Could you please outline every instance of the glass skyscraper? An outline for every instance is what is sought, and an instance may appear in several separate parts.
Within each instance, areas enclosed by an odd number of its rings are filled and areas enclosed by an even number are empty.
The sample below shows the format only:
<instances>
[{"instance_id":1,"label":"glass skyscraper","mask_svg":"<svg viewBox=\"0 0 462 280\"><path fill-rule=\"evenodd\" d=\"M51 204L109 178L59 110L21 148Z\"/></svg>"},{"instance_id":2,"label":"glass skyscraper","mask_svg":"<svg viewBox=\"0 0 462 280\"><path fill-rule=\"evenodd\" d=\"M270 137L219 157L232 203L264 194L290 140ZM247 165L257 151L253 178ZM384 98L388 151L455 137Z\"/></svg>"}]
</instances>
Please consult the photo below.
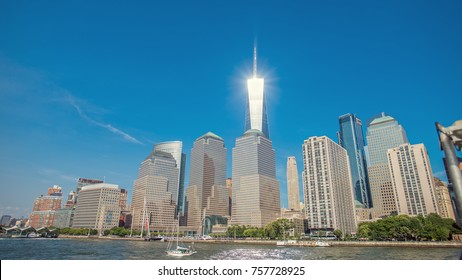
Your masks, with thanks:
<instances>
[{"instance_id":1,"label":"glass skyscraper","mask_svg":"<svg viewBox=\"0 0 462 280\"><path fill-rule=\"evenodd\" d=\"M372 197L374 213L375 217L387 216L398 212L396 204L395 193L392 184L392 178L389 170L387 153L388 149L395 148L403 144L409 143L405 132L401 125L392 117L384 113L376 117L369 122L366 135L368 146L369 160L368 173Z\"/></svg>"},{"instance_id":2,"label":"glass skyscraper","mask_svg":"<svg viewBox=\"0 0 462 280\"><path fill-rule=\"evenodd\" d=\"M254 60L253 77L247 80L248 94L246 112L246 120L245 131L252 129L258 130L262 132L266 138L270 138L269 136L268 121L266 109L266 99L264 93L264 78L257 78L257 73L256 62L257 58L256 53L256 48L254 48Z\"/></svg>"},{"instance_id":3,"label":"glass skyscraper","mask_svg":"<svg viewBox=\"0 0 462 280\"><path fill-rule=\"evenodd\" d=\"M231 224L236 225L248 225L258 227L263 227L269 223L274 221L280 217L280 189L279 182L276 178L276 173L275 152L272 147L272 143L269 139L269 134L266 111L266 106L264 92L264 79L257 78L256 59L256 47L254 50L254 60L253 77L247 81L248 89L248 93L246 119L246 131L243 136L236 139L236 145L232 151L232 213Z\"/></svg>"},{"instance_id":4,"label":"glass skyscraper","mask_svg":"<svg viewBox=\"0 0 462 280\"><path fill-rule=\"evenodd\" d=\"M356 115L348 113L339 117L339 123L340 129L338 137L339 143L342 147L346 149L348 155L350 167L355 200L363 205L367 208L371 208L372 206L371 196L368 177L367 174L365 154L364 147L365 146L361 120Z\"/></svg>"},{"instance_id":5,"label":"glass skyscraper","mask_svg":"<svg viewBox=\"0 0 462 280\"><path fill-rule=\"evenodd\" d=\"M224 139L211 132L209 132L198 138L197 138L191 151L190 178L187 196L188 216L188 226L200 226L204 214L210 216L210 215L229 216L229 211L228 191L226 188L226 155L227 151L224 144ZM198 188L193 191L190 188Z\"/></svg>"},{"instance_id":6,"label":"glass skyscraper","mask_svg":"<svg viewBox=\"0 0 462 280\"><path fill-rule=\"evenodd\" d=\"M151 230L161 230L166 231L171 230L173 226L178 224L175 222L177 205L176 200L178 196L178 176L179 172L175 158L170 153L166 152L153 150L141 164L139 170L138 177L135 181L133 190L132 203L133 222L134 228L140 229L146 221L142 219L147 215Z\"/></svg>"},{"instance_id":7,"label":"glass skyscraper","mask_svg":"<svg viewBox=\"0 0 462 280\"><path fill-rule=\"evenodd\" d=\"M248 225L258 227L263 227L269 223L274 221L280 217L280 194L279 183L276 178L275 155L271 141L265 137L261 131L252 129L247 131L242 137L236 139L236 145L232 152L232 176L233 182L232 189L232 217L231 224L238 225Z\"/></svg>"},{"instance_id":8,"label":"glass skyscraper","mask_svg":"<svg viewBox=\"0 0 462 280\"><path fill-rule=\"evenodd\" d=\"M185 177L186 155L182 151L182 141L170 141L166 142L159 143L154 145L153 151L160 151L170 153L176 161L177 166L179 174L178 173L179 178L177 190L175 191L174 195L176 195L175 200L177 204L177 213L184 211L184 181Z\"/></svg>"}]
</instances>

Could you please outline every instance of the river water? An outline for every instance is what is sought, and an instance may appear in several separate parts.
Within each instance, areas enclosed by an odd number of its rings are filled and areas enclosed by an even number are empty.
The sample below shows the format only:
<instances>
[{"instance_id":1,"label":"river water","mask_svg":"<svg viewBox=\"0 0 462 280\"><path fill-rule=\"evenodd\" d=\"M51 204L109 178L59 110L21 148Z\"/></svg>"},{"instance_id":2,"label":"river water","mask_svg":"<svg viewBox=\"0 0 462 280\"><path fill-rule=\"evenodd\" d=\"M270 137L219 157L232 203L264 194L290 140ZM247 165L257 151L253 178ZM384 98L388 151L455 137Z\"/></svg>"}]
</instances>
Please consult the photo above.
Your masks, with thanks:
<instances>
[{"instance_id":1,"label":"river water","mask_svg":"<svg viewBox=\"0 0 462 280\"><path fill-rule=\"evenodd\" d=\"M202 260L435 260L456 260L460 258L462 250L455 248L417 248L395 247L284 247L270 245L222 244L196 243L194 246L198 253L181 259ZM23 239L8 238L0 240L0 260L113 260L167 260L176 258L167 256L165 250L168 243L156 241L149 242L120 240L88 239Z\"/></svg>"}]
</instances>

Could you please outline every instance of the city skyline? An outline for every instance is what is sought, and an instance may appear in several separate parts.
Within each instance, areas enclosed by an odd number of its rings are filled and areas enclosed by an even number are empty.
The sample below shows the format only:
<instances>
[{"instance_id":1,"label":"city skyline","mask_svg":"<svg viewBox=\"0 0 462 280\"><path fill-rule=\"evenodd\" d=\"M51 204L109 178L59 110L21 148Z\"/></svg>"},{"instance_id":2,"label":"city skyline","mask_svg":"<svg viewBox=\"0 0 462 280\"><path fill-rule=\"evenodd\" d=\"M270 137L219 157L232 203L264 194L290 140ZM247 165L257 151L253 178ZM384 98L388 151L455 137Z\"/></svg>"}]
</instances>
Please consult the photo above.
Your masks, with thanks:
<instances>
[{"instance_id":1,"label":"city skyline","mask_svg":"<svg viewBox=\"0 0 462 280\"><path fill-rule=\"evenodd\" d=\"M30 214L34 201L48 186L61 185L64 197L74 189L78 178L96 178L127 189L131 198L139 164L155 144L167 141L182 141L187 158L185 178L189 178L189 156L196 136L212 130L224 139L229 167L236 138L244 132L246 82L252 75L253 40L258 39L259 77L264 78L269 130L276 155L276 176L281 185L281 206L287 207L286 158L293 155L301 163L303 141L315 135L336 139L339 116L351 112L364 121L381 112L391 115L405 128L410 142L425 144L435 176L447 181L434 123L438 121L447 127L459 118L457 98L461 91L462 39L458 35L462 30L461 3L454 1L443 3L420 2L399 4L358 2L354 5L313 3L288 3L281 6L272 1L263 5L245 2L225 3L208 3L206 7L185 3L179 9L173 4L143 4L128 6L118 3L111 6L61 3L57 5L6 3L0 14L0 95L1 136L0 167L1 185L0 214L19 218ZM227 176L233 171L228 167Z\"/></svg>"}]
</instances>

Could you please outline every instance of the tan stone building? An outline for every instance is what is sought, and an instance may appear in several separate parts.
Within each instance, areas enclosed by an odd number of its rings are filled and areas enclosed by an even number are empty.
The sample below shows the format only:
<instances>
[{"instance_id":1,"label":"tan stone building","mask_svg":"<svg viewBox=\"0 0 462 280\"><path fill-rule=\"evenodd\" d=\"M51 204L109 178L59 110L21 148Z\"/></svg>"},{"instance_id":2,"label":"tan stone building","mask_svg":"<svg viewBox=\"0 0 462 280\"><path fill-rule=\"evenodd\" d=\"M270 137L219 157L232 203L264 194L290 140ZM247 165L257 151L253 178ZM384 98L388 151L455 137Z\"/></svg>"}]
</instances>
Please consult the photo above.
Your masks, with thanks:
<instances>
[{"instance_id":1,"label":"tan stone building","mask_svg":"<svg viewBox=\"0 0 462 280\"><path fill-rule=\"evenodd\" d=\"M346 150L325 136L321 137L311 137L304 141L303 148L304 167L302 176L305 200L305 211L309 229L312 230L331 230L340 229L344 234L356 232L357 227L356 222L354 198L350 172L349 162Z\"/></svg>"},{"instance_id":2,"label":"tan stone building","mask_svg":"<svg viewBox=\"0 0 462 280\"><path fill-rule=\"evenodd\" d=\"M119 205L120 201L120 194L121 190L117 185L105 183L99 183L85 186L80 189L77 206L76 207L72 228L85 228L96 229L101 233L104 231L118 226L121 209Z\"/></svg>"},{"instance_id":3,"label":"tan stone building","mask_svg":"<svg viewBox=\"0 0 462 280\"><path fill-rule=\"evenodd\" d=\"M427 215L431 213L439 213L434 185L433 175L426 148L423 144L419 144L411 145L406 143L395 148L389 149L387 154L389 162L389 171L391 175L393 189L395 196L396 207L398 214L415 215Z\"/></svg>"},{"instance_id":4,"label":"tan stone building","mask_svg":"<svg viewBox=\"0 0 462 280\"><path fill-rule=\"evenodd\" d=\"M437 178L434 178L434 184L438 207L441 217L453 219L454 221L456 220L453 206L449 191L447 186L444 182Z\"/></svg>"}]
</instances>

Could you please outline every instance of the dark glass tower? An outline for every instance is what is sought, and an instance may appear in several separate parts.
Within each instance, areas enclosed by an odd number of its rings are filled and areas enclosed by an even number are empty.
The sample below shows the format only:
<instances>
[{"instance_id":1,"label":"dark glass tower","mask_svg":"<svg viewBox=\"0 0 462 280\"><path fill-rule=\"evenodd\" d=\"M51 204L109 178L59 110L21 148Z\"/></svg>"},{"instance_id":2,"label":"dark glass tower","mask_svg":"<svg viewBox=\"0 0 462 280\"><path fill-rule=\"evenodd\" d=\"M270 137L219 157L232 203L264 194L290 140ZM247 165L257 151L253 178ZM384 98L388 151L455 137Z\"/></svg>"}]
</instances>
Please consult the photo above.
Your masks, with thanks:
<instances>
[{"instance_id":1,"label":"dark glass tower","mask_svg":"<svg viewBox=\"0 0 462 280\"><path fill-rule=\"evenodd\" d=\"M356 115L348 113L339 117L339 121L340 131L338 136L340 145L347 150L347 153L349 158L352 182L355 200L361 203L367 208L372 208L372 202L370 188L367 173L364 146L364 138L362 130L362 122Z\"/></svg>"}]
</instances>

